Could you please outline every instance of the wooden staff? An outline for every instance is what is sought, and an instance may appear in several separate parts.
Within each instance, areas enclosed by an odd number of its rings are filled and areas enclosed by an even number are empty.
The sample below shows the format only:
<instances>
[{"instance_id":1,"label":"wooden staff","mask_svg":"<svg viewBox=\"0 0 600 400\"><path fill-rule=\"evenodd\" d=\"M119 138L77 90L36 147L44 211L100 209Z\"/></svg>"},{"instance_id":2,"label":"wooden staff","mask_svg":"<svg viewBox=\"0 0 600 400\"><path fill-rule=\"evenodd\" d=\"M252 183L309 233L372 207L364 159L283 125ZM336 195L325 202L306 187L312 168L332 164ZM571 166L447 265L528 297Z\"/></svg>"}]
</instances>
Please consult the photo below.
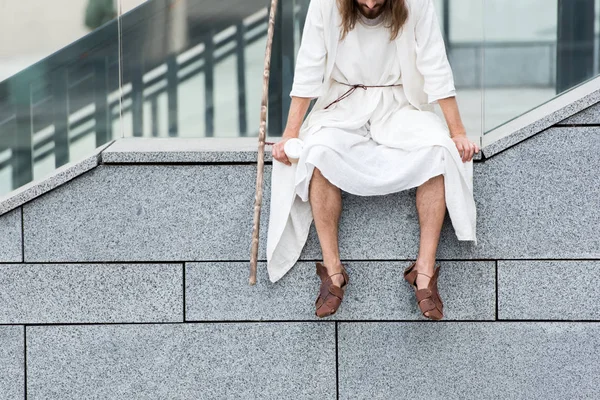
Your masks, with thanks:
<instances>
[{"instance_id":1,"label":"wooden staff","mask_svg":"<svg viewBox=\"0 0 600 400\"><path fill-rule=\"evenodd\" d=\"M254 210L254 221L252 239L252 244L250 262L250 273L249 284L253 286L256 282L256 277L259 237L260 215L263 193L264 157L264 152L266 132L267 107L268 101L268 87L270 72L270 64L276 11L277 11L278 0L272 0L270 10L266 49L264 63L263 86L260 121L258 150L256 190Z\"/></svg>"}]
</instances>

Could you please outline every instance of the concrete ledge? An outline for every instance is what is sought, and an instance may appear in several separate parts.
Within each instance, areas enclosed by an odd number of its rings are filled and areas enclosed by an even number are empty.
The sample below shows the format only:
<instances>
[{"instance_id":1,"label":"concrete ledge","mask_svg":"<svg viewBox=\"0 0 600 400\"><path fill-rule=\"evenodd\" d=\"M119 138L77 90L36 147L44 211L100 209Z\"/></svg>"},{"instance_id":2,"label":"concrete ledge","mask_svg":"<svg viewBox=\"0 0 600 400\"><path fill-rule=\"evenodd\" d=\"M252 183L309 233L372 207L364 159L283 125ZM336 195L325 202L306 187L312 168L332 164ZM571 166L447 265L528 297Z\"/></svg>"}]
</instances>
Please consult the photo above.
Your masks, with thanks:
<instances>
[{"instance_id":1,"label":"concrete ledge","mask_svg":"<svg viewBox=\"0 0 600 400\"><path fill-rule=\"evenodd\" d=\"M7 324L39 323L156 322L183 322L183 291L182 287L183 271L182 264L77 264L64 265L44 264L15 264L13 265L0 265L0 323Z\"/></svg>"},{"instance_id":2,"label":"concrete ledge","mask_svg":"<svg viewBox=\"0 0 600 400\"><path fill-rule=\"evenodd\" d=\"M476 323L466 322L347 323L341 322L338 328L340 399L533 399L589 399L597 397L597 378L600 374L600 324L595 323L485 322Z\"/></svg>"},{"instance_id":3,"label":"concrete ledge","mask_svg":"<svg viewBox=\"0 0 600 400\"><path fill-rule=\"evenodd\" d=\"M559 122L557 126L577 124L578 125L596 125L600 124L600 103L593 105L574 115Z\"/></svg>"},{"instance_id":4,"label":"concrete ledge","mask_svg":"<svg viewBox=\"0 0 600 400\"><path fill-rule=\"evenodd\" d=\"M20 326L2 326L0 329L0 398L8 400L20 400L24 398L24 327Z\"/></svg>"},{"instance_id":5,"label":"concrete ledge","mask_svg":"<svg viewBox=\"0 0 600 400\"><path fill-rule=\"evenodd\" d=\"M227 323L219 324L44 326L27 327L28 396L33 399L70 399L77 400L90 398L107 399L279 399L291 397L295 399L336 399L335 350L335 328L333 323Z\"/></svg>"},{"instance_id":6,"label":"concrete ledge","mask_svg":"<svg viewBox=\"0 0 600 400\"><path fill-rule=\"evenodd\" d=\"M22 250L22 216L21 214L23 209L19 208L8 212L0 216L0 238L0 262L21 262L23 257Z\"/></svg>"},{"instance_id":7,"label":"concrete ledge","mask_svg":"<svg viewBox=\"0 0 600 400\"><path fill-rule=\"evenodd\" d=\"M33 181L19 188L0 198L0 216L55 188L96 167L99 162L100 153L114 142L114 140L99 147L92 153L84 159L68 163L55 170L50 176L38 181Z\"/></svg>"},{"instance_id":8,"label":"concrete ledge","mask_svg":"<svg viewBox=\"0 0 600 400\"><path fill-rule=\"evenodd\" d=\"M543 320L600 320L600 288L597 284L600 278L600 261L582 261L498 261L498 310L500 319Z\"/></svg>"},{"instance_id":9,"label":"concrete ledge","mask_svg":"<svg viewBox=\"0 0 600 400\"><path fill-rule=\"evenodd\" d=\"M190 321L225 320L316 320L314 305L320 283L316 275L314 262L300 262L278 282L272 284L268 279L265 262L258 265L257 285L248 286L249 263L186 263L186 319ZM356 262L348 261L349 282L340 311L326 320L417 320L424 319L417 307L413 289L403 279L403 271L411 262ZM445 320L495 320L495 262L440 262L441 266L438 288L444 304Z\"/></svg>"},{"instance_id":10,"label":"concrete ledge","mask_svg":"<svg viewBox=\"0 0 600 400\"><path fill-rule=\"evenodd\" d=\"M257 162L258 144L258 137L225 138L126 138L118 140L112 147L102 153L102 163L106 164L119 163L151 163L155 164L168 163L223 163L246 162ZM265 161L272 161L271 146L265 146ZM281 138L267 138L266 141L276 141Z\"/></svg>"}]
</instances>

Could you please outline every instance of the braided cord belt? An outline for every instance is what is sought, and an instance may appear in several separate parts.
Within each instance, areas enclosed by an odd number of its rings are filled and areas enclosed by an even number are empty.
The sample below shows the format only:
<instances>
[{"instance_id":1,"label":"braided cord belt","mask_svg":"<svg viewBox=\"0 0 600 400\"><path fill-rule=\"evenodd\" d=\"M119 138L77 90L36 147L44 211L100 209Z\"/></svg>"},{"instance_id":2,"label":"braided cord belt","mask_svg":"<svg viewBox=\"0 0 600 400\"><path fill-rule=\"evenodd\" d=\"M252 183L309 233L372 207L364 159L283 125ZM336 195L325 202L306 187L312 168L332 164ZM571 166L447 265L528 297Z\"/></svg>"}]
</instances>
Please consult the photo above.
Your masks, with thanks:
<instances>
[{"instance_id":1,"label":"braided cord belt","mask_svg":"<svg viewBox=\"0 0 600 400\"><path fill-rule=\"evenodd\" d=\"M364 90L367 90L367 88L376 88L387 87L402 86L402 84L382 85L373 85L353 84L353 85L340 82L337 82L350 87L350 89L344 93L339 97L335 100L326 106L324 109L327 109L332 105L350 96L356 89L360 88Z\"/></svg>"}]
</instances>

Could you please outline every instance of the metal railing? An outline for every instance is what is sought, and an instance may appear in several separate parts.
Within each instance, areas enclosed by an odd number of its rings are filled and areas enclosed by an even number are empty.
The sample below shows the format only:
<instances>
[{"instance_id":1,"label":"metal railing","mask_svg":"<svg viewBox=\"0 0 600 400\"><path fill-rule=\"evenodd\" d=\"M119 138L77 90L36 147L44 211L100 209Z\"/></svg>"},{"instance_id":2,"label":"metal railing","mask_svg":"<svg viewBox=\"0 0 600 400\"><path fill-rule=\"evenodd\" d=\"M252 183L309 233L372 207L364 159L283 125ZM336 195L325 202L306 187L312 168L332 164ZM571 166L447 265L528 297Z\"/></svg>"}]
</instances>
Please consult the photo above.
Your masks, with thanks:
<instances>
[{"instance_id":1,"label":"metal railing","mask_svg":"<svg viewBox=\"0 0 600 400\"><path fill-rule=\"evenodd\" d=\"M214 70L219 62L233 55L237 58L237 79L239 115L239 133L243 136L248 135L244 65L244 48L266 36L267 12L262 1L247 0L235 10L224 12L222 4L207 9L205 0L189 1L190 12L203 6L201 17L190 21L187 46L178 54L154 52L150 60L144 51L157 35L168 34L156 30L153 21L157 18L155 5L150 1L109 23L8 79L0 83L0 154L8 152L8 157L0 161L0 170L12 166L12 187L17 188L33 180L34 164L54 154L55 169L71 161L70 144L94 134L97 148L120 134L113 131L114 122L124 113L132 113L132 135L141 136L144 129L144 102L150 103L153 136L157 136L157 100L160 95L167 93L169 136L177 136L178 86L199 74L204 74L205 136L214 136ZM167 12L170 2L164 1L163 11ZM119 73L122 78L122 93L119 84ZM252 14L260 16L246 21Z\"/></svg>"}]
</instances>

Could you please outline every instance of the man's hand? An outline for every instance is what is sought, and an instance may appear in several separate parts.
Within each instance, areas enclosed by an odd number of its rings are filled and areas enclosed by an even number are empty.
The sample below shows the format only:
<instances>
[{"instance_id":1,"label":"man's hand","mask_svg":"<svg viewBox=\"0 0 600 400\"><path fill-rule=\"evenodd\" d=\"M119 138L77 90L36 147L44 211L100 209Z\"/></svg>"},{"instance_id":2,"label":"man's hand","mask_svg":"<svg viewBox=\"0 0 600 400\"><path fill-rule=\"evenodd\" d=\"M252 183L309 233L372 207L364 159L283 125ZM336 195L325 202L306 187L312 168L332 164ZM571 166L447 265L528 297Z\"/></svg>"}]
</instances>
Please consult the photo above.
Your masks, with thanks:
<instances>
[{"instance_id":1,"label":"man's hand","mask_svg":"<svg viewBox=\"0 0 600 400\"><path fill-rule=\"evenodd\" d=\"M461 157L463 162L471 161L474 153L479 153L480 149L475 143L468 140L466 134L458 134L460 135L455 135L451 137L455 144Z\"/></svg>"},{"instance_id":2,"label":"man's hand","mask_svg":"<svg viewBox=\"0 0 600 400\"><path fill-rule=\"evenodd\" d=\"M292 138L297 138L298 134L291 133L286 130L282 136L282 138L279 142L275 143L272 147L272 152L273 158L285 164L286 165L291 166L291 163L284 151L284 146L287 141Z\"/></svg>"},{"instance_id":3,"label":"man's hand","mask_svg":"<svg viewBox=\"0 0 600 400\"><path fill-rule=\"evenodd\" d=\"M288 158L284 151L284 147L285 143L290 138L282 138L282 140L276 143L272 146L272 155L274 159L283 163L286 165L291 166L291 163Z\"/></svg>"}]
</instances>

